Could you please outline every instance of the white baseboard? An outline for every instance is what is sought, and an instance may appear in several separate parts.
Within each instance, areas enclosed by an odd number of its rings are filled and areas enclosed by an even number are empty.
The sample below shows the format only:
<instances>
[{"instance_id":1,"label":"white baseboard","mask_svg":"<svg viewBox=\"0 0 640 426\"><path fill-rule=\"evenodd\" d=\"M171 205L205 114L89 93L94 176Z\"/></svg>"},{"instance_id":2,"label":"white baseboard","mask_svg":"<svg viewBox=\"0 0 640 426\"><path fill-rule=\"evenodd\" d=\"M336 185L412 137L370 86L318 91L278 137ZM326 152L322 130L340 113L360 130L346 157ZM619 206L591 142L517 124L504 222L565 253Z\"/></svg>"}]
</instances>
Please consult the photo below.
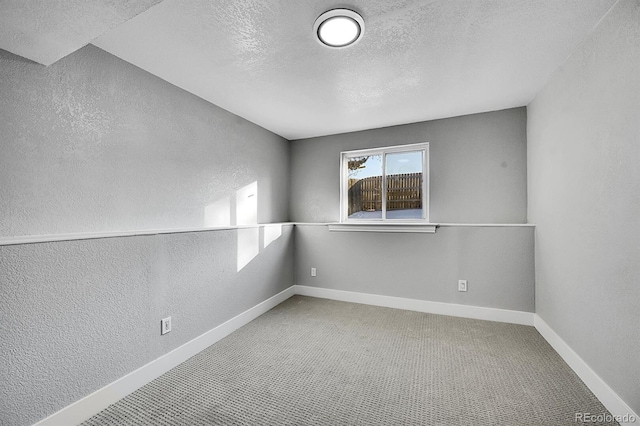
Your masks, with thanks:
<instances>
[{"instance_id":1,"label":"white baseboard","mask_svg":"<svg viewBox=\"0 0 640 426\"><path fill-rule=\"evenodd\" d=\"M636 425L640 424L640 417L606 384L570 346L536 313L534 321L534 326L545 339L573 370L613 416L619 417L618 423L622 424Z\"/></svg>"},{"instance_id":2,"label":"white baseboard","mask_svg":"<svg viewBox=\"0 0 640 426\"><path fill-rule=\"evenodd\" d=\"M294 285L218 326L151 362L145 365L44 419L38 422L35 426L50 426L73 425L81 423L114 403L205 349L284 301L295 294Z\"/></svg>"},{"instance_id":3,"label":"white baseboard","mask_svg":"<svg viewBox=\"0 0 640 426\"><path fill-rule=\"evenodd\" d=\"M620 421L620 425L629 424L639 425L640 417L535 313L426 301L305 286L294 285L168 353L38 422L35 426L53 426L79 424L87 419L165 373L294 295L300 295L428 313L535 326L540 333L576 373L603 404L613 415L633 419L636 423Z\"/></svg>"},{"instance_id":4,"label":"white baseboard","mask_svg":"<svg viewBox=\"0 0 640 426\"><path fill-rule=\"evenodd\" d=\"M517 311L437 302L378 295L306 286L294 285L295 293L301 295L335 300L356 303L428 313L476 319L534 326L534 314L530 312Z\"/></svg>"}]
</instances>

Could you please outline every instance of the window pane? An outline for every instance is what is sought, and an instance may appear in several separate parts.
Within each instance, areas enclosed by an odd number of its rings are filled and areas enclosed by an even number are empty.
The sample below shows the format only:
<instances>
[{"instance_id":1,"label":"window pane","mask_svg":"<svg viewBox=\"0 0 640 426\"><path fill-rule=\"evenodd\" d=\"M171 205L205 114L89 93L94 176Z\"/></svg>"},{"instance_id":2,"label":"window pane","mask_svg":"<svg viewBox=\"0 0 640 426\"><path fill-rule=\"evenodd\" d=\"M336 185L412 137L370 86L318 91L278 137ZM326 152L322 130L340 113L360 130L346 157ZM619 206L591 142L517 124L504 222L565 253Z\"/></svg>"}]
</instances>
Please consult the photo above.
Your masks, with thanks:
<instances>
[{"instance_id":1,"label":"window pane","mask_svg":"<svg viewBox=\"0 0 640 426\"><path fill-rule=\"evenodd\" d=\"M423 156L422 151L414 151L412 152L406 152L387 154L386 159L386 175L387 185L386 208L387 210L386 219L422 219L422 198L423 178L422 174L423 166Z\"/></svg>"},{"instance_id":2,"label":"window pane","mask_svg":"<svg viewBox=\"0 0 640 426\"><path fill-rule=\"evenodd\" d=\"M382 219L382 155L372 155L370 156L348 158L347 166L348 168L348 210L347 214L349 219Z\"/></svg>"}]
</instances>

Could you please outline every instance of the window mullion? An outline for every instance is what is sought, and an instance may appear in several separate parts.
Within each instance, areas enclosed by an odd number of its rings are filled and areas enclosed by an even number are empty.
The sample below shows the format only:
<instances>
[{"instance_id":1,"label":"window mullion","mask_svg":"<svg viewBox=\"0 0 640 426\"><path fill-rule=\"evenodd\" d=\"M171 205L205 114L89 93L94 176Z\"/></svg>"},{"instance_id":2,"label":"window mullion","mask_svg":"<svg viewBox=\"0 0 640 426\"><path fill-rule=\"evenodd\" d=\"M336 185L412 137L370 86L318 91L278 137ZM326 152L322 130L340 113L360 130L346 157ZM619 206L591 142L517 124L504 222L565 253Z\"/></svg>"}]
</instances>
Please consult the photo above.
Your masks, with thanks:
<instances>
[{"instance_id":1,"label":"window mullion","mask_svg":"<svg viewBox=\"0 0 640 426\"><path fill-rule=\"evenodd\" d=\"M340 221L342 222L346 220L348 216L348 156L343 153L341 155L340 184L340 204L341 208L340 213Z\"/></svg>"},{"instance_id":2,"label":"window mullion","mask_svg":"<svg viewBox=\"0 0 640 426\"><path fill-rule=\"evenodd\" d=\"M423 216L423 220L429 220L429 175L430 171L429 164L429 154L428 145L423 151L422 179L422 196Z\"/></svg>"},{"instance_id":3,"label":"window mullion","mask_svg":"<svg viewBox=\"0 0 640 426\"><path fill-rule=\"evenodd\" d=\"M382 195L381 193L382 199L382 220L385 221L386 219L386 195L387 187L386 180L387 182L386 175L386 159L387 153L383 151L382 160Z\"/></svg>"},{"instance_id":4,"label":"window mullion","mask_svg":"<svg viewBox=\"0 0 640 426\"><path fill-rule=\"evenodd\" d=\"M422 214L422 218L424 221L427 217L428 205L427 207L428 198L426 182L427 182L427 177L426 175L428 170L427 167L427 154L426 150L422 150L422 173L421 192Z\"/></svg>"}]
</instances>

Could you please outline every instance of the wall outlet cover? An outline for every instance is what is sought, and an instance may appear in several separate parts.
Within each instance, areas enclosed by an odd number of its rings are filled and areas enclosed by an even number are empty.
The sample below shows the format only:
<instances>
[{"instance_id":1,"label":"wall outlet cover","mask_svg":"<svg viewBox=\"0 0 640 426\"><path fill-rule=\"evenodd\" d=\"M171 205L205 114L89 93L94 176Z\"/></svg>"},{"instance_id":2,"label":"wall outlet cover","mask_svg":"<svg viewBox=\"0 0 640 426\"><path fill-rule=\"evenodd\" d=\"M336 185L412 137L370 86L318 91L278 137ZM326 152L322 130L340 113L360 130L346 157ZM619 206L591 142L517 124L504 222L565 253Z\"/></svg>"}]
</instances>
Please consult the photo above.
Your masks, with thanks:
<instances>
[{"instance_id":1,"label":"wall outlet cover","mask_svg":"<svg viewBox=\"0 0 640 426\"><path fill-rule=\"evenodd\" d=\"M161 335L163 335L169 333L171 330L171 317L168 317L161 320Z\"/></svg>"}]
</instances>

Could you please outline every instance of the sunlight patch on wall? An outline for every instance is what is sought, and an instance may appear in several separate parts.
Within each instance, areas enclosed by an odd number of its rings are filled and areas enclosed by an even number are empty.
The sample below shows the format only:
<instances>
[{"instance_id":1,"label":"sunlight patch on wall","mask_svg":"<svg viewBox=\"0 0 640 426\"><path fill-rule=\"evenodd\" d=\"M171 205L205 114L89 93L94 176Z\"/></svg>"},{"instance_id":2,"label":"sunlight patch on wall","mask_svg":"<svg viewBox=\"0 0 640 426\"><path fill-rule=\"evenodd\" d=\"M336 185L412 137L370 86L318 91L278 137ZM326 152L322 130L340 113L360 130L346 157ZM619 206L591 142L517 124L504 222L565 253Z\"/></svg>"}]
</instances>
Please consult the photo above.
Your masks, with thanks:
<instances>
[{"instance_id":1,"label":"sunlight patch on wall","mask_svg":"<svg viewBox=\"0 0 640 426\"><path fill-rule=\"evenodd\" d=\"M258 183L255 181L235 191L235 197L226 197L218 200L206 206L204 210L204 227L248 226L252 228L243 228L237 229L237 272L241 270L253 260L259 253L261 247L260 240L260 227L258 227ZM267 225L264 231L264 247L266 247L282 235L282 225Z\"/></svg>"},{"instance_id":2,"label":"sunlight patch on wall","mask_svg":"<svg viewBox=\"0 0 640 426\"><path fill-rule=\"evenodd\" d=\"M256 181L240 189L236 193L236 225L252 225L257 224L258 194L257 180Z\"/></svg>"},{"instance_id":3,"label":"sunlight patch on wall","mask_svg":"<svg viewBox=\"0 0 640 426\"><path fill-rule=\"evenodd\" d=\"M257 225L258 192L257 181L256 181L240 189L236 193L236 225ZM241 270L259 254L260 244L260 229L256 226L255 228L237 229L237 272Z\"/></svg>"},{"instance_id":4,"label":"sunlight patch on wall","mask_svg":"<svg viewBox=\"0 0 640 426\"><path fill-rule=\"evenodd\" d=\"M237 270L238 272L251 262L259 253L259 227L253 228L245 228L237 229Z\"/></svg>"},{"instance_id":5,"label":"sunlight patch on wall","mask_svg":"<svg viewBox=\"0 0 640 426\"><path fill-rule=\"evenodd\" d=\"M265 248L270 245L273 241L277 240L282 234L282 224L276 224L272 225L264 225L264 238L263 247Z\"/></svg>"}]
</instances>

